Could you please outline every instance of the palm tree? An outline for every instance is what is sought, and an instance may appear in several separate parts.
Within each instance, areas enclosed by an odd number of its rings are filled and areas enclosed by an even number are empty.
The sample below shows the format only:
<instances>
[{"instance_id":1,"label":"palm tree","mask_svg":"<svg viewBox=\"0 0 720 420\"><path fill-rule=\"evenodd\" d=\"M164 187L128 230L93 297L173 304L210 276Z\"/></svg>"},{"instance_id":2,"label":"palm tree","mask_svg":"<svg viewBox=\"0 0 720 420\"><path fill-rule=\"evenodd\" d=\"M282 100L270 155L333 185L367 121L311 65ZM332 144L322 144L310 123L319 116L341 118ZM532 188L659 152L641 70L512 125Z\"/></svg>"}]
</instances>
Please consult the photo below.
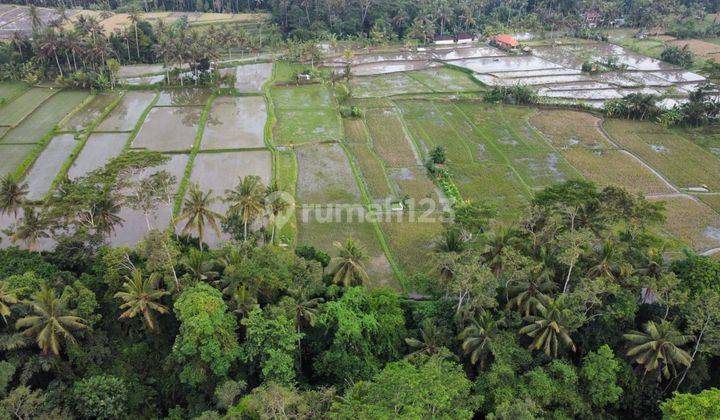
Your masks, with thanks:
<instances>
[{"instance_id":1,"label":"palm tree","mask_svg":"<svg viewBox=\"0 0 720 420\"><path fill-rule=\"evenodd\" d=\"M124 219L119 214L122 208L115 198L108 195L103 195L96 200L90 207L89 219L92 220L92 225L96 232L106 235L110 234L115 231L115 226L124 222Z\"/></svg>"},{"instance_id":2,"label":"palm tree","mask_svg":"<svg viewBox=\"0 0 720 420\"><path fill-rule=\"evenodd\" d=\"M28 303L34 314L23 317L16 322L15 329L22 330L21 334L26 337L35 338L39 348L46 354L60 355L63 340L68 343L76 343L76 339L72 334L74 330L83 330L89 328L84 319L70 314L63 302L57 298L55 291L44 284Z\"/></svg>"},{"instance_id":3,"label":"palm tree","mask_svg":"<svg viewBox=\"0 0 720 420\"><path fill-rule=\"evenodd\" d=\"M198 184L192 184L183 205L183 209L178 217L178 221L187 220L187 222L183 228L181 233L185 234L192 229L197 230L201 251L203 247L206 226L208 223L218 236L220 236L220 228L218 222L222 217L220 214L212 210L211 206L216 200L212 196L212 189L205 193L201 191Z\"/></svg>"},{"instance_id":4,"label":"palm tree","mask_svg":"<svg viewBox=\"0 0 720 420\"><path fill-rule=\"evenodd\" d=\"M336 284L342 284L347 287L359 285L366 281L368 277L364 266L364 262L367 258L365 248L363 247L352 238L348 238L344 244L337 242L333 244L338 251L338 255L332 259L335 265L332 272L333 280Z\"/></svg>"},{"instance_id":5,"label":"palm tree","mask_svg":"<svg viewBox=\"0 0 720 420\"><path fill-rule=\"evenodd\" d=\"M62 78L63 74L63 70L57 53L62 43L52 28L46 28L42 36L38 36L38 50L41 56L45 57L46 59L50 58L54 58L57 67Z\"/></svg>"},{"instance_id":6,"label":"palm tree","mask_svg":"<svg viewBox=\"0 0 720 420\"><path fill-rule=\"evenodd\" d=\"M680 334L670 322L664 321L657 323L650 321L644 325L643 331L631 331L622 336L632 345L626 355L632 357L636 363L644 366L644 374L658 369L658 382L663 378L668 379L677 375L676 365L680 364L686 366L690 365L692 358L681 346L693 340L693 336Z\"/></svg>"},{"instance_id":7,"label":"palm tree","mask_svg":"<svg viewBox=\"0 0 720 420\"><path fill-rule=\"evenodd\" d=\"M436 238L433 244L434 249L436 252L447 253L447 252L460 253L464 250L468 241L467 235L460 229L456 227L450 227L441 233L441 235Z\"/></svg>"},{"instance_id":8,"label":"palm tree","mask_svg":"<svg viewBox=\"0 0 720 420\"><path fill-rule=\"evenodd\" d=\"M442 348L443 348L444 336L442 329L438 327L434 321L430 319L425 319L422 323L420 331L420 338L405 338L405 342L413 351L406 356L409 358L413 358L420 355L426 355L431 356L439 353Z\"/></svg>"},{"instance_id":9,"label":"palm tree","mask_svg":"<svg viewBox=\"0 0 720 420\"><path fill-rule=\"evenodd\" d=\"M632 268L628 264L623 262L623 257L622 252L616 243L611 240L606 240L599 251L595 264L588 270L587 275L593 277L599 277L603 276L613 280L627 275Z\"/></svg>"},{"instance_id":10,"label":"palm tree","mask_svg":"<svg viewBox=\"0 0 720 420\"><path fill-rule=\"evenodd\" d=\"M13 214L14 218L17 219L18 210L21 208L25 201L28 193L28 186L25 182L21 184L18 178L11 174L8 174L0 178L0 214Z\"/></svg>"},{"instance_id":11,"label":"palm tree","mask_svg":"<svg viewBox=\"0 0 720 420\"><path fill-rule=\"evenodd\" d=\"M256 297L249 291L245 285L241 285L233 289L231 297L232 306L234 307L233 312L245 318L252 310L258 306Z\"/></svg>"},{"instance_id":12,"label":"palm tree","mask_svg":"<svg viewBox=\"0 0 720 420\"><path fill-rule=\"evenodd\" d=\"M525 317L535 314L538 308L548 303L548 297L547 293L553 291L556 287L556 283L546 276L542 276L542 269L538 269L531 273L530 277L520 281L508 288L508 295L511 297L507 304L508 308L516 307Z\"/></svg>"},{"instance_id":13,"label":"palm tree","mask_svg":"<svg viewBox=\"0 0 720 420\"><path fill-rule=\"evenodd\" d=\"M471 364L474 365L480 362L481 368L484 368L489 354L492 341L506 324L503 318L495 320L489 312L485 311L470 321L470 325L464 328L458 337L462 341L462 348L465 355L469 355Z\"/></svg>"},{"instance_id":14,"label":"palm tree","mask_svg":"<svg viewBox=\"0 0 720 420\"><path fill-rule=\"evenodd\" d=\"M0 314L7 325L7 318L11 313L11 305L18 304L18 298L17 296L18 290L11 287L8 282L2 281L4 282L0 282Z\"/></svg>"},{"instance_id":15,"label":"palm tree","mask_svg":"<svg viewBox=\"0 0 720 420\"><path fill-rule=\"evenodd\" d=\"M530 316L525 318L531 323L520 329L519 334L525 334L534 339L528 348L536 350L542 349L546 355L556 357L561 344L569 348L574 352L576 348L566 324L567 317L564 309L559 301L548 298L548 304L538 306L539 315L535 316Z\"/></svg>"},{"instance_id":16,"label":"palm tree","mask_svg":"<svg viewBox=\"0 0 720 420\"><path fill-rule=\"evenodd\" d=\"M271 236L271 244L274 244L275 240L278 216L292 207L292 203L287 200L283 195L285 195L278 189L277 183L273 183L272 186L268 187L265 200L268 211L271 218L272 227Z\"/></svg>"},{"instance_id":17,"label":"palm tree","mask_svg":"<svg viewBox=\"0 0 720 420\"><path fill-rule=\"evenodd\" d=\"M260 177L253 175L243 177L234 190L226 190L225 202L230 203L229 214L239 216L243 224L244 230L243 240L247 240L248 228L248 224L253 220L264 213L264 189Z\"/></svg>"},{"instance_id":18,"label":"palm tree","mask_svg":"<svg viewBox=\"0 0 720 420\"><path fill-rule=\"evenodd\" d=\"M140 20L140 16L138 10L131 10L128 15L128 19L129 19L133 26L135 40L136 46L136 50L138 61L140 61L139 41L138 28L138 23Z\"/></svg>"},{"instance_id":19,"label":"palm tree","mask_svg":"<svg viewBox=\"0 0 720 420\"><path fill-rule=\"evenodd\" d=\"M24 241L28 249L28 250L32 252L39 239L48 238L49 234L45 231L47 227L44 219L37 215L34 208L28 206L23 208L23 216L20 223L11 239L12 244L18 241Z\"/></svg>"},{"instance_id":20,"label":"palm tree","mask_svg":"<svg viewBox=\"0 0 720 420\"><path fill-rule=\"evenodd\" d=\"M488 265L497 277L503 270L505 263L505 256L504 249L511 247L517 242L517 233L512 229L505 226L500 226L488 233L485 238L484 245L483 256Z\"/></svg>"},{"instance_id":21,"label":"palm tree","mask_svg":"<svg viewBox=\"0 0 720 420\"><path fill-rule=\"evenodd\" d=\"M152 273L149 277L144 277L142 272L138 269L134 269L129 277L126 276L125 281L122 286L124 290L116 293L114 297L125 301L119 308L125 310L120 316L120 318L133 318L138 315L142 315L145 323L149 329L154 330L156 325L154 313L164 314L168 312L167 307L157 302L163 297L170 293L158 287L161 276L157 273Z\"/></svg>"},{"instance_id":22,"label":"palm tree","mask_svg":"<svg viewBox=\"0 0 720 420\"><path fill-rule=\"evenodd\" d=\"M194 281L203 281L214 276L218 274L212 270L213 266L213 261L206 252L192 248L189 252L182 260L181 264L189 271Z\"/></svg>"}]
</instances>

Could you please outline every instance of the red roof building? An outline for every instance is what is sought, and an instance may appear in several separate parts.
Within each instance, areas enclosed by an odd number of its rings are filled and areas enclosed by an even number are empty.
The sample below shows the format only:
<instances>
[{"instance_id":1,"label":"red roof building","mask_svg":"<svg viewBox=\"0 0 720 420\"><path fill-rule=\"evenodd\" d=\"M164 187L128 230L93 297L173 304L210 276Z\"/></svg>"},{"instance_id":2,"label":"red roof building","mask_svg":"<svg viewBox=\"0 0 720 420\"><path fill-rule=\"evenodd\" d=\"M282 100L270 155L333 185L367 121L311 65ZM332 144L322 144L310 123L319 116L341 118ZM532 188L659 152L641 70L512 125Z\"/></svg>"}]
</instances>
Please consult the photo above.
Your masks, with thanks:
<instances>
[{"instance_id":1,"label":"red roof building","mask_svg":"<svg viewBox=\"0 0 720 420\"><path fill-rule=\"evenodd\" d=\"M516 39L509 35L505 34L501 34L493 37L493 42L499 47L504 48L508 48L513 49L518 47L519 43Z\"/></svg>"}]
</instances>

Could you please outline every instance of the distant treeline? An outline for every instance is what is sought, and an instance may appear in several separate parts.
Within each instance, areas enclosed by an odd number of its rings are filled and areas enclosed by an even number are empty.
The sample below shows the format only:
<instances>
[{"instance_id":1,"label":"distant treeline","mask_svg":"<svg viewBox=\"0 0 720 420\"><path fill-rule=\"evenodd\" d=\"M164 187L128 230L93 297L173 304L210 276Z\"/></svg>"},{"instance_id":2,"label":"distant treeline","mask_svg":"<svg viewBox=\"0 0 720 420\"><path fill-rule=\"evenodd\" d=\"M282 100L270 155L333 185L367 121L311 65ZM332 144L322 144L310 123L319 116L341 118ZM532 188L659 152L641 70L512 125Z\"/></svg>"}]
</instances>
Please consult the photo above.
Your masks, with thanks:
<instances>
[{"instance_id":1,"label":"distant treeline","mask_svg":"<svg viewBox=\"0 0 720 420\"><path fill-rule=\"evenodd\" d=\"M716 0L493 0L482 1L462 0L130 0L28 0L38 6L103 8L113 10L126 10L130 9L220 12L236 12L263 10L271 11L276 22L286 34L303 39L327 32L342 36L361 34L401 38L408 34L432 33L444 35L462 32L495 32L508 28L524 28L534 30L551 30L561 28L577 28L586 23L584 12L598 12L591 19L599 25L608 25L620 22L625 25L643 28L671 25L679 19L690 18L702 18L705 14L720 12L720 3ZM14 0L19 4L26 4L27 0Z\"/></svg>"}]
</instances>

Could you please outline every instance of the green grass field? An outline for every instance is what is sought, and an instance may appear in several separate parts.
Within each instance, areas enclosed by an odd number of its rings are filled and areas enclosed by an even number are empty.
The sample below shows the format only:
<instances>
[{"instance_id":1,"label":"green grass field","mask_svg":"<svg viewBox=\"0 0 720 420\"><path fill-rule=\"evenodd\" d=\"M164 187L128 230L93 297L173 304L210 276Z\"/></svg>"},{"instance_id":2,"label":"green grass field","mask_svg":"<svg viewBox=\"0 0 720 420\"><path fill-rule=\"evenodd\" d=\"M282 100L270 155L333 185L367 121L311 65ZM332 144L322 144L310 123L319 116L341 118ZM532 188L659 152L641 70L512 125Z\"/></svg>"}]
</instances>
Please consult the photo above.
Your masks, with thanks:
<instances>
[{"instance_id":1,"label":"green grass field","mask_svg":"<svg viewBox=\"0 0 720 420\"><path fill-rule=\"evenodd\" d=\"M348 148L358 165L364 182L373 201L383 201L389 198L393 198L397 196L395 192L390 186L385 169L382 162L368 144L350 144Z\"/></svg>"},{"instance_id":2,"label":"green grass field","mask_svg":"<svg viewBox=\"0 0 720 420\"><path fill-rule=\"evenodd\" d=\"M330 108L318 110L276 110L277 122L274 128L274 138L276 144L281 145L313 143L322 142L336 142L340 140L342 136L342 128L340 125L339 117L336 110Z\"/></svg>"},{"instance_id":3,"label":"green grass field","mask_svg":"<svg viewBox=\"0 0 720 420\"><path fill-rule=\"evenodd\" d=\"M5 82L0 82L0 106L7 103L21 93L28 89L28 85L22 82L16 82L9 81Z\"/></svg>"},{"instance_id":4,"label":"green grass field","mask_svg":"<svg viewBox=\"0 0 720 420\"><path fill-rule=\"evenodd\" d=\"M72 91L68 90L59 92L48 99L43 103L18 125L7 133L2 140L3 143L36 143L51 130L68 114L81 104L88 94L86 91Z\"/></svg>"},{"instance_id":5,"label":"green grass field","mask_svg":"<svg viewBox=\"0 0 720 420\"><path fill-rule=\"evenodd\" d=\"M698 194L697 196L698 198L717 212L720 213L720 194Z\"/></svg>"},{"instance_id":6,"label":"green grass field","mask_svg":"<svg viewBox=\"0 0 720 420\"><path fill-rule=\"evenodd\" d=\"M414 93L431 92L431 89L417 80L411 77L406 73L394 73L380 76L374 76L356 77L352 79L350 85L353 96L357 98L382 98L395 95Z\"/></svg>"},{"instance_id":7,"label":"green grass field","mask_svg":"<svg viewBox=\"0 0 720 420\"><path fill-rule=\"evenodd\" d=\"M620 120L608 120L605 124L605 128L614 140L629 151L638 156L657 170L664 174L671 182L682 188L706 185L713 191L720 191L720 158L681 135L676 131L668 130L657 124L652 123Z\"/></svg>"},{"instance_id":8,"label":"green grass field","mask_svg":"<svg viewBox=\"0 0 720 420\"><path fill-rule=\"evenodd\" d=\"M650 194L669 193L673 190L640 162L622 150L616 150L598 128L599 120L590 114L567 111L546 110L536 113L531 118L532 125L561 153L564 158L586 178L602 186L612 185L622 187L634 193Z\"/></svg>"},{"instance_id":9,"label":"green grass field","mask_svg":"<svg viewBox=\"0 0 720 420\"><path fill-rule=\"evenodd\" d=\"M331 93L328 88L321 84L313 84L294 87L275 87L271 89L271 95L276 108L282 110L294 110L325 109L330 108L335 106L334 100Z\"/></svg>"},{"instance_id":10,"label":"green grass field","mask_svg":"<svg viewBox=\"0 0 720 420\"><path fill-rule=\"evenodd\" d=\"M18 124L31 113L41 104L58 91L47 88L31 88L15 99L10 103L5 105L0 108L0 125L5 125L14 126Z\"/></svg>"},{"instance_id":11,"label":"green grass field","mask_svg":"<svg viewBox=\"0 0 720 420\"><path fill-rule=\"evenodd\" d=\"M433 241L439 236L443 229L442 225L437 214L426 215L426 221L420 211L412 214L392 213L389 220L381 220L380 225L390 249L402 271L407 275L418 273L431 273L435 268L434 253L432 249Z\"/></svg>"},{"instance_id":12,"label":"green grass field","mask_svg":"<svg viewBox=\"0 0 720 420\"><path fill-rule=\"evenodd\" d=\"M408 72L407 74L414 79L427 87L434 92L450 92L454 93L459 92L478 91L483 89L470 75L454 68L446 67L440 67L423 70Z\"/></svg>"},{"instance_id":13,"label":"green grass field","mask_svg":"<svg viewBox=\"0 0 720 420\"><path fill-rule=\"evenodd\" d=\"M3 156L0 160L0 176L3 176L9 173L14 173L26 158L32 151L34 147L33 145L6 145L0 144L0 156Z\"/></svg>"}]
</instances>

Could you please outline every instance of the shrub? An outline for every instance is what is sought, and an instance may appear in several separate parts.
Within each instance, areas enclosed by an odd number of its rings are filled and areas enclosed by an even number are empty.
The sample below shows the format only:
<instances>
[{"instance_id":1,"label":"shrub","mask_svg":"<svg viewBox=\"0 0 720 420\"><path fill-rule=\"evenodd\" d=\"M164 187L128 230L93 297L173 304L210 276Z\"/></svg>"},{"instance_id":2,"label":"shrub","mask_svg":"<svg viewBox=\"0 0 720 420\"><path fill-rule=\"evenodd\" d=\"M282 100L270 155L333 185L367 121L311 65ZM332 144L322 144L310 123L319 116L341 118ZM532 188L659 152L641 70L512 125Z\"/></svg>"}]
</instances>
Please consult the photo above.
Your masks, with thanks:
<instances>
[{"instance_id":1,"label":"shrub","mask_svg":"<svg viewBox=\"0 0 720 420\"><path fill-rule=\"evenodd\" d=\"M495 86L490 91L486 92L484 97L486 101L493 102L503 102L511 104L532 104L537 102L537 94L532 88L522 85L515 85L510 87L504 86Z\"/></svg>"},{"instance_id":2,"label":"shrub","mask_svg":"<svg viewBox=\"0 0 720 420\"><path fill-rule=\"evenodd\" d=\"M339 110L342 117L347 118L358 118L362 117L362 111L359 107L355 106L351 106L343 105L344 106L340 106Z\"/></svg>"},{"instance_id":3,"label":"shrub","mask_svg":"<svg viewBox=\"0 0 720 420\"><path fill-rule=\"evenodd\" d=\"M103 419L122 418L128 411L127 403L128 399L127 387L123 380L114 376L108 375L97 375L79 381L74 384L73 391L73 396L75 411L79 416L84 418Z\"/></svg>"},{"instance_id":4,"label":"shrub","mask_svg":"<svg viewBox=\"0 0 720 420\"><path fill-rule=\"evenodd\" d=\"M438 164L444 164L446 161L446 151L444 147L442 146L437 146L431 150L429 155L433 163Z\"/></svg>"},{"instance_id":5,"label":"shrub","mask_svg":"<svg viewBox=\"0 0 720 420\"><path fill-rule=\"evenodd\" d=\"M660 58L664 61L684 67L690 67L693 63L694 56L690 50L689 51L688 45L681 47L674 45L672 45L665 48L661 53Z\"/></svg>"}]
</instances>

